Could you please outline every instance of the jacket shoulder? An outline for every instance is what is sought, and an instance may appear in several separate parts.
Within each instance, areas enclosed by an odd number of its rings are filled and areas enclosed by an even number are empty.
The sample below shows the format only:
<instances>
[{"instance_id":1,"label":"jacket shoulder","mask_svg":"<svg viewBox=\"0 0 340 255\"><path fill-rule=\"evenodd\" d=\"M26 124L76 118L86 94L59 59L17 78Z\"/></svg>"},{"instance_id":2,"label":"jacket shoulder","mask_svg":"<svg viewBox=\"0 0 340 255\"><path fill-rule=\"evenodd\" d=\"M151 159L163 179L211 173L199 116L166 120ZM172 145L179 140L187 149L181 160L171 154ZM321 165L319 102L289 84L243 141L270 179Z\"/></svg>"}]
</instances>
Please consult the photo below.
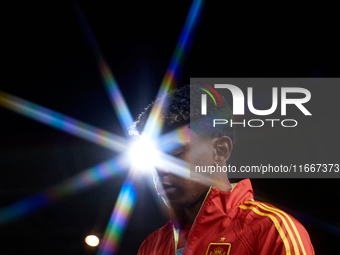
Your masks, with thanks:
<instances>
[{"instance_id":1,"label":"jacket shoulder","mask_svg":"<svg viewBox=\"0 0 340 255\"><path fill-rule=\"evenodd\" d=\"M287 213L267 203L256 201L252 199L251 200L245 201L239 206L238 217L244 228L246 227L251 228L253 233L256 238L257 250L262 252L266 250L273 252L276 249L277 254L289 254L293 251L297 254L301 253L304 254L315 254L308 233L300 222Z\"/></svg>"}]
</instances>

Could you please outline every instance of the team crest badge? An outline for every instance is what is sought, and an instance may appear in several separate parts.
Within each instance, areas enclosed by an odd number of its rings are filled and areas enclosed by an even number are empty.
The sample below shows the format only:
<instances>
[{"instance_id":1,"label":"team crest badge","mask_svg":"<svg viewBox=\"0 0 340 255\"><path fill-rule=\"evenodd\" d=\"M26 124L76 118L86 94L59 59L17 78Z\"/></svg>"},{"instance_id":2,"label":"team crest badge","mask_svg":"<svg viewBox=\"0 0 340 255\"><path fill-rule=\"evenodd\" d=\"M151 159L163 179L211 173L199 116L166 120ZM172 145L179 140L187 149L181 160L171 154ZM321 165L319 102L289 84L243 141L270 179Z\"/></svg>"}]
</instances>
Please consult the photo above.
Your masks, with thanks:
<instances>
[{"instance_id":1,"label":"team crest badge","mask_svg":"<svg viewBox=\"0 0 340 255\"><path fill-rule=\"evenodd\" d=\"M231 246L231 244L229 243L210 243L207 250L206 255L229 255L230 250Z\"/></svg>"}]
</instances>

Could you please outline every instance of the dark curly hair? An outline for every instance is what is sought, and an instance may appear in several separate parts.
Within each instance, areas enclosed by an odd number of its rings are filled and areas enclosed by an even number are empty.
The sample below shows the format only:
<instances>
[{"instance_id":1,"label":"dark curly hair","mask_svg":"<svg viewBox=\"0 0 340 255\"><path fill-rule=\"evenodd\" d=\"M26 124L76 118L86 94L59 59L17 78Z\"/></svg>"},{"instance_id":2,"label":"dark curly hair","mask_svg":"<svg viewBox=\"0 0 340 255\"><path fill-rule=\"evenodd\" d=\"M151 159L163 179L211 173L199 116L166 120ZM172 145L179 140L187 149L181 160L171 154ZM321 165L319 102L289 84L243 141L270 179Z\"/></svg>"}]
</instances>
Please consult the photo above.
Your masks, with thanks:
<instances>
[{"instance_id":1,"label":"dark curly hair","mask_svg":"<svg viewBox=\"0 0 340 255\"><path fill-rule=\"evenodd\" d=\"M190 124L190 129L192 129L202 137L217 138L215 137L228 136L235 144L235 129L227 124L213 126L213 119L232 119L232 111L226 99L222 96L220 96L222 102L222 106L219 104L216 105L210 97L207 97L207 115L201 116L201 98L202 90L198 88L203 86L195 85L187 85L176 89L168 93L163 108L161 116L164 120L164 124L162 129L162 133L168 132L184 125ZM157 99L147 106L142 113L141 112L130 130L137 130L141 135L152 107L161 98L155 98Z\"/></svg>"}]
</instances>

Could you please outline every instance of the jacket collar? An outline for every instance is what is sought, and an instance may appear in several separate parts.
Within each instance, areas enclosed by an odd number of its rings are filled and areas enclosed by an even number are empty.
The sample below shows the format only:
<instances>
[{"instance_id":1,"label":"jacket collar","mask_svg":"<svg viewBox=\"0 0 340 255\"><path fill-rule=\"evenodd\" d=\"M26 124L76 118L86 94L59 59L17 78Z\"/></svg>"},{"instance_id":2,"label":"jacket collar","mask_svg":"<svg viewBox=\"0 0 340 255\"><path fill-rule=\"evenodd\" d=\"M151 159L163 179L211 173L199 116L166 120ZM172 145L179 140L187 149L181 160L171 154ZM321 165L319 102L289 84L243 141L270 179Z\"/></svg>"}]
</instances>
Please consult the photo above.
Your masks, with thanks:
<instances>
[{"instance_id":1,"label":"jacket collar","mask_svg":"<svg viewBox=\"0 0 340 255\"><path fill-rule=\"evenodd\" d=\"M235 184L232 184L232 190L227 192L228 191L221 191L214 187L210 187L205 199L202 204L197 216L193 224L194 224L200 214L208 211L211 212L217 210L227 213L247 200L253 199L253 191L251 183L249 179L245 179ZM174 217L174 214L170 208L170 218L175 228L179 228Z\"/></svg>"}]
</instances>

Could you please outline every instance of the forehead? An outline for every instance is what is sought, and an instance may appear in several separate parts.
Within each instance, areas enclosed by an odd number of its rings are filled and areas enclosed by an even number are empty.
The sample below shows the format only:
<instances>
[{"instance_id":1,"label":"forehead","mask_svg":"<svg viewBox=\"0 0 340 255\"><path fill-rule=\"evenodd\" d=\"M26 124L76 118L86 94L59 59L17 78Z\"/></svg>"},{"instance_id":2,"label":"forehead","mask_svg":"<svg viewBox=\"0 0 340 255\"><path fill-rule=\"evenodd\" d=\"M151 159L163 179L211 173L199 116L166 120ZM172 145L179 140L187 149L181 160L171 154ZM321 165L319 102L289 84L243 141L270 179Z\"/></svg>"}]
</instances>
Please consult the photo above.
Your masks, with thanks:
<instances>
[{"instance_id":1,"label":"forehead","mask_svg":"<svg viewBox=\"0 0 340 255\"><path fill-rule=\"evenodd\" d=\"M189 125L186 125L178 129L177 133L178 141L182 141L182 143L190 143L201 142L206 139L201 137L198 133L192 130Z\"/></svg>"},{"instance_id":2,"label":"forehead","mask_svg":"<svg viewBox=\"0 0 340 255\"><path fill-rule=\"evenodd\" d=\"M168 152L170 152L182 147L189 147L193 145L198 145L198 143L202 142L203 139L194 131L190 129L189 125L186 125L166 134L162 137L160 141L160 145L163 151Z\"/></svg>"},{"instance_id":3,"label":"forehead","mask_svg":"<svg viewBox=\"0 0 340 255\"><path fill-rule=\"evenodd\" d=\"M184 146L190 144L190 128L186 125L181 127L162 135L159 141L159 146L163 152L170 152L176 149Z\"/></svg>"},{"instance_id":4,"label":"forehead","mask_svg":"<svg viewBox=\"0 0 340 255\"><path fill-rule=\"evenodd\" d=\"M177 135L176 133L177 139L177 141L180 143L185 144L190 143L190 139L191 131L188 124L184 126L177 129Z\"/></svg>"}]
</instances>

